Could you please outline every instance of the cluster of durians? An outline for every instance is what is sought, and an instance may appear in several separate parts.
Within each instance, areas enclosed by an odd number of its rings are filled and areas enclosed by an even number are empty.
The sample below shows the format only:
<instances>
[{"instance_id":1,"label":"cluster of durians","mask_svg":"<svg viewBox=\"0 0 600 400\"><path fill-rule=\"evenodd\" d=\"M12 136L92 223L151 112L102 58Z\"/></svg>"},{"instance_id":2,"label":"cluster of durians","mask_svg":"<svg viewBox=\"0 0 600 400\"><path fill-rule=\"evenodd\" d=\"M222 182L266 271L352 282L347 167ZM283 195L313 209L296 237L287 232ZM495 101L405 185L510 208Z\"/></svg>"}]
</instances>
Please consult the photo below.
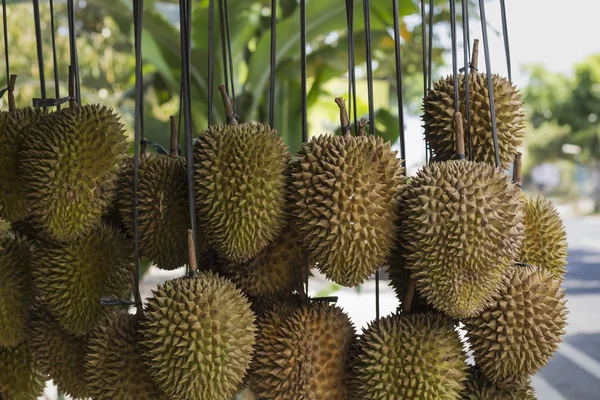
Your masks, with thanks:
<instances>
[{"instance_id":1,"label":"cluster of durians","mask_svg":"<svg viewBox=\"0 0 600 400\"><path fill-rule=\"evenodd\" d=\"M514 182L494 166L486 75L473 72L468 79L473 101L467 111L461 94L460 114L454 112L452 79L439 81L424 102L426 135L436 159L407 181L402 162L388 143L361 130L352 136L342 99L336 99L341 111L342 135L323 135L306 142L293 160L278 132L259 123L238 123L224 91L228 123L203 130L194 144L195 203L198 238L189 241L190 212L185 160L179 156L175 129L171 129L171 154L140 156L137 197L133 192L134 161L126 156L126 140L117 116L104 106L74 104L54 113L13 108L0 115L0 216L12 224L0 243L0 394L9 399L36 399L48 377L73 398L197 400L228 399L247 387L264 400L431 399L535 399L528 378L547 363L558 345L566 325L565 297L560 286L566 263L566 240L562 222L549 200L525 198ZM363 283L384 265L403 306L396 313L372 322L358 336L348 316L338 306L307 296L302 285L311 266L339 285L351 287ZM135 196L138 216L139 253L158 267L171 270L189 264L192 274L160 284L136 316L100 300L128 298L132 289ZM493 80L502 168L510 165L522 140L523 118L519 94L510 83L496 75ZM465 113L470 112L471 153L461 160ZM476 363L470 367L458 327L463 326ZM193 254L209 255L196 274Z\"/></svg>"}]
</instances>

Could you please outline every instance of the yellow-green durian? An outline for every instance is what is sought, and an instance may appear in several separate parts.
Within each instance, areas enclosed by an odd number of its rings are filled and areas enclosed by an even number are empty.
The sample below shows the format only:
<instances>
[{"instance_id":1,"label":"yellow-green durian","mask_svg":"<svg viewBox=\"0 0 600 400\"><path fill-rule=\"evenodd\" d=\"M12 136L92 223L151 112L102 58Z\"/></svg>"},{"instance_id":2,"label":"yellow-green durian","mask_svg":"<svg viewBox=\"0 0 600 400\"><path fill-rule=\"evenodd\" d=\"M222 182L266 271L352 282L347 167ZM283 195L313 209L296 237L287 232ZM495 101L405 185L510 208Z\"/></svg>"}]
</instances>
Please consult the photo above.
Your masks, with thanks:
<instances>
[{"instance_id":1,"label":"yellow-green durian","mask_svg":"<svg viewBox=\"0 0 600 400\"><path fill-rule=\"evenodd\" d=\"M463 161L450 161L429 164L420 170L400 195L401 231L399 241L407 268L416 282L417 289L423 298L430 304L454 318L470 317L479 314L499 289L504 275L518 255L523 235L523 215L517 187L511 183L506 175L487 163Z\"/></svg>"},{"instance_id":2,"label":"yellow-green durian","mask_svg":"<svg viewBox=\"0 0 600 400\"><path fill-rule=\"evenodd\" d=\"M193 278L180 278L160 284L154 292L154 296L148 299L147 310L147 318L141 323L144 349L144 360L155 383L172 399L198 400L221 400L231 398L241 386L251 361L255 342L255 317L246 298L238 288L229 280L209 272L202 272Z\"/></svg>"},{"instance_id":3,"label":"yellow-green durian","mask_svg":"<svg viewBox=\"0 0 600 400\"><path fill-rule=\"evenodd\" d=\"M443 315L432 313L416 314L394 314L369 324L358 341L356 354L353 358L353 388L357 391L354 398L365 400L393 399L418 400L450 400L459 398L463 389L463 382L467 379L468 367L462 344L452 321Z\"/></svg>"},{"instance_id":4,"label":"yellow-green durian","mask_svg":"<svg viewBox=\"0 0 600 400\"><path fill-rule=\"evenodd\" d=\"M84 334L90 331L112 307L100 305L101 296L118 299L128 299L131 292L133 268L133 251L125 236L112 227L102 223L89 234L69 243L54 242L40 239L36 243L32 257L32 267L36 291L50 313L56 317L64 329L74 334Z\"/></svg>"},{"instance_id":5,"label":"yellow-green durian","mask_svg":"<svg viewBox=\"0 0 600 400\"><path fill-rule=\"evenodd\" d=\"M526 267L514 267L507 276L508 282L498 293L494 294L492 301L482 314L464 321L471 348L474 353L475 363L490 382L501 387L513 387L523 384L532 375L545 366L558 347L565 333L567 309L565 296L559 280L554 279L551 273L542 269Z\"/></svg>"},{"instance_id":6,"label":"yellow-green durian","mask_svg":"<svg viewBox=\"0 0 600 400\"><path fill-rule=\"evenodd\" d=\"M299 162L293 164L292 184L293 214L299 235L317 268L333 281L344 286L355 286L363 282L385 263L393 247L397 230L398 206L397 198L403 181L403 168L390 144L375 136L351 136L347 134L342 136L321 135L304 144L298 155Z\"/></svg>"},{"instance_id":7,"label":"yellow-green durian","mask_svg":"<svg viewBox=\"0 0 600 400\"><path fill-rule=\"evenodd\" d=\"M32 215L36 218L50 237L58 241L70 241L89 234L99 224L113 197L118 170L127 150L127 143L123 127L117 115L109 108L97 105L73 106L45 117L43 123L33 125L29 133L23 140L19 155L20 159L19 174L23 191L26 195Z\"/></svg>"},{"instance_id":8,"label":"yellow-green durian","mask_svg":"<svg viewBox=\"0 0 600 400\"><path fill-rule=\"evenodd\" d=\"M286 224L286 175L290 154L283 140L273 128L257 123L245 123L238 125L221 125L211 127L201 133L194 147L195 166L196 200L197 211L206 235L213 247L221 257L237 262L245 262L257 255L277 237Z\"/></svg>"},{"instance_id":9,"label":"yellow-green durian","mask_svg":"<svg viewBox=\"0 0 600 400\"><path fill-rule=\"evenodd\" d=\"M480 371L476 368L472 368L468 379L465 384L465 390L461 399L464 400L536 400L535 392L529 381L520 386L510 389L502 389L490 383Z\"/></svg>"},{"instance_id":10,"label":"yellow-green durian","mask_svg":"<svg viewBox=\"0 0 600 400\"><path fill-rule=\"evenodd\" d=\"M92 332L88 343L85 372L86 381L92 398L97 399L126 400L134 399L139 400L157 400L166 399L151 379L146 366L142 361L142 348L140 344L141 336L139 332L139 317L123 311L108 316Z\"/></svg>"},{"instance_id":11,"label":"yellow-green durian","mask_svg":"<svg viewBox=\"0 0 600 400\"><path fill-rule=\"evenodd\" d=\"M15 347L0 347L0 391L3 399L12 400L34 400L43 394L45 383L44 376L39 372L33 352L26 341Z\"/></svg>"}]
</instances>

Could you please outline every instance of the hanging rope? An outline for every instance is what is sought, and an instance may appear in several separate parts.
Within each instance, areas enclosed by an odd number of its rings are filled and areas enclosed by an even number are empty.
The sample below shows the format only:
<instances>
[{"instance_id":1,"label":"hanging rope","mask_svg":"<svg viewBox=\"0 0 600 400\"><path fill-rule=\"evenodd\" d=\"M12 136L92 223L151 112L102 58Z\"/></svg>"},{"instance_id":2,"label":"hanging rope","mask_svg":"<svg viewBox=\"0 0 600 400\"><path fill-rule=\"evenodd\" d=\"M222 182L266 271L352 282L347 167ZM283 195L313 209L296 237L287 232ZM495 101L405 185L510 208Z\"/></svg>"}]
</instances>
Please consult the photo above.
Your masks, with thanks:
<instances>
[{"instance_id":1,"label":"hanging rope","mask_svg":"<svg viewBox=\"0 0 600 400\"><path fill-rule=\"evenodd\" d=\"M371 35L370 0L363 0L363 6L364 22L366 46L367 83L368 89L369 124L369 131L372 136L375 135L375 116L373 94L373 75L372 60ZM376 320L378 323L380 317L379 280L379 268L375 274L376 296Z\"/></svg>"},{"instance_id":2,"label":"hanging rope","mask_svg":"<svg viewBox=\"0 0 600 400\"><path fill-rule=\"evenodd\" d=\"M302 136L302 142L305 143L308 141L308 127L307 108L308 104L307 97L307 62L306 47L307 43L306 34L306 0L300 0L300 35L301 67L301 96L302 118L302 128L301 132ZM310 269L308 253L305 250L304 254L305 258L305 293L308 297L309 281Z\"/></svg>"},{"instance_id":3,"label":"hanging rope","mask_svg":"<svg viewBox=\"0 0 600 400\"><path fill-rule=\"evenodd\" d=\"M55 98L60 100L60 83L58 65L57 56L55 35L54 12L53 0L49 0L50 16L51 39L53 62L54 81L55 87ZM60 110L61 106L60 104L56 104L57 110Z\"/></svg>"},{"instance_id":4,"label":"hanging rope","mask_svg":"<svg viewBox=\"0 0 600 400\"><path fill-rule=\"evenodd\" d=\"M191 15L191 4L190 0L180 0L181 50L182 58L183 106L185 139L186 145L186 158L187 172L188 194L188 202L190 217L190 224L191 228L188 236L190 257L189 270L188 276L192 277L196 275L197 271L196 264L197 263L195 250L196 246L197 234L195 204L194 177L193 144L191 102L190 65L191 61L190 57L191 43L191 25L187 17ZM208 8L211 10L211 20L214 36L214 1L212 0Z\"/></svg>"},{"instance_id":5,"label":"hanging rope","mask_svg":"<svg viewBox=\"0 0 600 400\"><path fill-rule=\"evenodd\" d=\"M231 91L232 96L231 97L234 114L234 116L237 120L237 114L235 89L234 84L233 63L231 43L230 22L229 13L228 0L224 0L225 19L225 23L226 39L228 52L229 68L229 72Z\"/></svg>"},{"instance_id":6,"label":"hanging rope","mask_svg":"<svg viewBox=\"0 0 600 400\"><path fill-rule=\"evenodd\" d=\"M500 0L501 10L502 24L504 45L507 65L507 70L509 82L513 83L512 82L512 68L511 59L510 46L508 32L507 18L505 0Z\"/></svg>"},{"instance_id":7,"label":"hanging rope","mask_svg":"<svg viewBox=\"0 0 600 400\"><path fill-rule=\"evenodd\" d=\"M460 108L459 101L458 72L457 49L456 19L455 0L449 0L450 5L451 33L451 39L452 43L451 45L452 61L453 83L453 91L454 109L455 113L458 113Z\"/></svg>"},{"instance_id":8,"label":"hanging rope","mask_svg":"<svg viewBox=\"0 0 600 400\"><path fill-rule=\"evenodd\" d=\"M135 116L134 139L134 179L133 183L134 201L134 256L135 254L134 297L138 315L143 315L142 302L139 287L139 208L138 188L139 182L139 167L140 145L143 139L143 81L142 58L142 34L143 12L143 0L134 0L133 6L134 22L135 74Z\"/></svg>"},{"instance_id":9,"label":"hanging rope","mask_svg":"<svg viewBox=\"0 0 600 400\"><path fill-rule=\"evenodd\" d=\"M394 30L395 50L396 72L397 99L398 103L399 133L400 148L403 165L406 169L406 159L405 136L404 123L403 100L403 80L402 73L401 50L400 27L398 0L393 0Z\"/></svg>"},{"instance_id":10,"label":"hanging rope","mask_svg":"<svg viewBox=\"0 0 600 400\"><path fill-rule=\"evenodd\" d=\"M209 127L213 125L213 107L214 85L214 61L215 57L214 52L214 0L209 0L208 15L208 125ZM184 35L183 31L184 23L186 22L183 18L181 21L182 31L182 35ZM182 50L185 46L183 41L184 37L182 36ZM180 0L180 8L182 3ZM181 13L181 7L180 9L180 15Z\"/></svg>"},{"instance_id":11,"label":"hanging rope","mask_svg":"<svg viewBox=\"0 0 600 400\"><path fill-rule=\"evenodd\" d=\"M422 24L421 28L422 40L422 61L423 83L423 99L427 98L429 90L428 85L429 78L428 67L427 55L428 53L427 49L428 45L427 38L427 30L425 4L425 0L421 0L420 4L421 8L421 18ZM425 139L425 153L426 163L429 163L429 144Z\"/></svg>"},{"instance_id":12,"label":"hanging rope","mask_svg":"<svg viewBox=\"0 0 600 400\"><path fill-rule=\"evenodd\" d=\"M2 16L3 24L3 30L4 48L5 58L6 78L7 84L6 88L2 89L0 92L0 99L8 89L10 85L10 70L9 53L8 36L7 17L6 4L6 0L2 0L2 6L3 18Z\"/></svg>"},{"instance_id":13,"label":"hanging rope","mask_svg":"<svg viewBox=\"0 0 600 400\"><path fill-rule=\"evenodd\" d=\"M348 87L348 98L349 116L353 116L353 120L356 134L358 134L358 122L357 107L356 84L355 57L354 32L354 0L346 0L347 28L348 26L348 74L349 78Z\"/></svg>"},{"instance_id":14,"label":"hanging rope","mask_svg":"<svg viewBox=\"0 0 600 400\"><path fill-rule=\"evenodd\" d=\"M225 18L224 11L223 0L219 0L219 13L220 33L223 68L223 74L225 85L226 90L229 94L229 88L228 65L227 46L226 42L225 23Z\"/></svg>"},{"instance_id":15,"label":"hanging rope","mask_svg":"<svg viewBox=\"0 0 600 400\"><path fill-rule=\"evenodd\" d=\"M498 169L500 166L500 162L498 142L498 135L496 118L493 85L488 36L486 14L484 0L479 0L481 22L482 28L482 34L484 45L484 49L489 96L490 114L492 125L493 142L495 155L495 164Z\"/></svg>"},{"instance_id":16,"label":"hanging rope","mask_svg":"<svg viewBox=\"0 0 600 400\"><path fill-rule=\"evenodd\" d=\"M461 0L462 4L463 41L464 65L463 70L465 77L464 89L465 91L465 113L467 133L467 145L469 157L469 160L473 161L473 156L471 134L470 99L470 71L473 66L470 62L470 32L468 12L468 0Z\"/></svg>"},{"instance_id":17,"label":"hanging rope","mask_svg":"<svg viewBox=\"0 0 600 400\"><path fill-rule=\"evenodd\" d=\"M41 29L41 24L39 6L39 0L32 0L34 17L35 34L39 74L41 98L46 100L46 90L45 75L44 66L43 47Z\"/></svg>"},{"instance_id":18,"label":"hanging rope","mask_svg":"<svg viewBox=\"0 0 600 400\"><path fill-rule=\"evenodd\" d=\"M271 24L270 28L271 32L270 40L271 38L270 47L270 81L269 104L269 124L272 128L274 127L275 109L275 82L276 74L276 42L277 20L277 0L271 0Z\"/></svg>"},{"instance_id":19,"label":"hanging rope","mask_svg":"<svg viewBox=\"0 0 600 400\"><path fill-rule=\"evenodd\" d=\"M74 87L75 101L79 104L81 104L80 81L79 70L78 55L77 51L76 40L75 24L74 11L74 7L73 0L67 0L68 15L69 35L70 57L70 65L72 66L74 73Z\"/></svg>"}]
</instances>

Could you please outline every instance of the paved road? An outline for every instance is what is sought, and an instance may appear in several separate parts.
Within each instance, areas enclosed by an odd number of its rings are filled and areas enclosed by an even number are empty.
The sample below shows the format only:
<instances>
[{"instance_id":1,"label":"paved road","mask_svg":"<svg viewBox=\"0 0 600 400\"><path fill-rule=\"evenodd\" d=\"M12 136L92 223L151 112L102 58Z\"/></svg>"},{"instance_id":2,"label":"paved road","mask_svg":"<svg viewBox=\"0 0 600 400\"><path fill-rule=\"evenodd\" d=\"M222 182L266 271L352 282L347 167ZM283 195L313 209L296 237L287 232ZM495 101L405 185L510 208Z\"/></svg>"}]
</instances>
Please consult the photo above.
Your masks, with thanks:
<instances>
[{"instance_id":1,"label":"paved road","mask_svg":"<svg viewBox=\"0 0 600 400\"><path fill-rule=\"evenodd\" d=\"M566 337L555 358L551 360L548 366L534 377L538 400L600 400L600 218L592 217L566 217L565 222L569 243L569 264L565 282L566 292L568 296L569 324ZM347 311L359 330L375 317L375 290L374 281L369 281L362 288L360 294L354 289L341 289L334 294L339 297L338 304ZM180 271L174 272L153 270L145 277L142 287L143 297L150 296L150 291L157 283L178 275ZM385 282L381 282L380 305L380 315L386 315L397 309L398 303L392 291ZM311 280L309 291L312 295L327 292L332 285L317 276Z\"/></svg>"}]
</instances>

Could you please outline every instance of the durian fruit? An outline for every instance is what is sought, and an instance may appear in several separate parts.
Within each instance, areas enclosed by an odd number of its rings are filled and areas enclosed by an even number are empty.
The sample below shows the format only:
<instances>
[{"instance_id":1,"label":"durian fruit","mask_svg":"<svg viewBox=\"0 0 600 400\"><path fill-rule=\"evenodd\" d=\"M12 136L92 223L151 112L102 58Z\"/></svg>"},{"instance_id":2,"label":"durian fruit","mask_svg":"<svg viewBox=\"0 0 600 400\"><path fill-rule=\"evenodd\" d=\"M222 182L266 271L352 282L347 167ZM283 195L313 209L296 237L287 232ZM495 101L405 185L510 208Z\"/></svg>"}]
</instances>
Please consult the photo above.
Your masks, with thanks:
<instances>
[{"instance_id":1,"label":"durian fruit","mask_svg":"<svg viewBox=\"0 0 600 400\"><path fill-rule=\"evenodd\" d=\"M43 394L45 383L44 376L39 372L33 352L26 341L15 347L0 347L0 391L2 399L13 400L29 400L36 399Z\"/></svg>"},{"instance_id":2,"label":"durian fruit","mask_svg":"<svg viewBox=\"0 0 600 400\"><path fill-rule=\"evenodd\" d=\"M508 274L508 284L493 296L493 300L481 315L465 320L465 328L475 359L475 363L490 382L504 388L523 384L532 375L545 366L558 347L565 332L567 310L565 305L566 299L559 280L554 279L549 272L536 268L522 267L514 267Z\"/></svg>"},{"instance_id":3,"label":"durian fruit","mask_svg":"<svg viewBox=\"0 0 600 400\"><path fill-rule=\"evenodd\" d=\"M89 335L80 336L71 334L62 329L59 323L46 311L42 308L36 307L32 316L30 336L30 346L34 353L39 369L47 378L52 380L61 393L65 393L74 398L86 399L92 395L84 378L85 360L87 352L86 347L89 340Z\"/></svg>"},{"instance_id":4,"label":"durian fruit","mask_svg":"<svg viewBox=\"0 0 600 400\"><path fill-rule=\"evenodd\" d=\"M10 231L0 233L0 346L12 347L17 345L25 339L30 306L34 296L32 288L31 269L31 244L20 235Z\"/></svg>"},{"instance_id":5,"label":"durian fruit","mask_svg":"<svg viewBox=\"0 0 600 400\"><path fill-rule=\"evenodd\" d=\"M32 268L36 290L49 312L57 318L63 328L72 334L84 334L89 332L111 308L100 304L101 296L119 299L128 298L131 292L133 268L133 252L127 239L114 228L103 223L89 234L70 243L61 243L42 240L38 240L32 256Z\"/></svg>"},{"instance_id":6,"label":"durian fruit","mask_svg":"<svg viewBox=\"0 0 600 400\"><path fill-rule=\"evenodd\" d=\"M527 382L521 386L511 389L502 389L488 382L481 372L476 368L472 368L468 379L465 384L465 391L462 397L463 400L536 400L535 392L530 382Z\"/></svg>"},{"instance_id":7,"label":"durian fruit","mask_svg":"<svg viewBox=\"0 0 600 400\"><path fill-rule=\"evenodd\" d=\"M380 136L352 136L348 132L341 136L321 135L304 144L298 155L299 162L293 165L293 214L299 235L317 268L330 279L343 286L353 287L363 282L385 263L394 245L398 206L397 197L403 181L403 168L389 142L385 143ZM335 99L339 106L344 108L342 99Z\"/></svg>"},{"instance_id":8,"label":"durian fruit","mask_svg":"<svg viewBox=\"0 0 600 400\"><path fill-rule=\"evenodd\" d=\"M98 399L127 400L131 399L142 400L158 400L166 398L152 381L146 367L142 361L141 334L139 334L139 318L124 311L110 315L97 326L91 334L87 349L87 357L85 375L91 398Z\"/></svg>"},{"instance_id":9,"label":"durian fruit","mask_svg":"<svg viewBox=\"0 0 600 400\"><path fill-rule=\"evenodd\" d=\"M407 267L416 281L416 288L429 304L455 318L471 317L481 312L492 297L499 290L504 274L518 255L523 234L522 214L517 187L509 181L508 177L487 163L463 161L449 161L426 165L404 189L400 197L401 223L401 245Z\"/></svg>"},{"instance_id":10,"label":"durian fruit","mask_svg":"<svg viewBox=\"0 0 600 400\"><path fill-rule=\"evenodd\" d=\"M225 262L223 267L225 275L229 278L249 296L254 297L268 297L292 292L299 289L302 284L306 268L303 251L297 234L293 228L289 227L276 240L249 262L245 263Z\"/></svg>"},{"instance_id":11,"label":"durian fruit","mask_svg":"<svg viewBox=\"0 0 600 400\"><path fill-rule=\"evenodd\" d=\"M353 359L353 387L358 391L354 396L358 399L406 399L433 400L458 399L463 389L463 382L467 379L468 367L462 344L451 320L443 315L431 313L402 314L393 314L371 323L364 330L358 342L356 355Z\"/></svg>"},{"instance_id":12,"label":"durian fruit","mask_svg":"<svg viewBox=\"0 0 600 400\"><path fill-rule=\"evenodd\" d=\"M26 195L32 214L39 222L51 238L57 241L71 241L89 234L100 222L113 197L118 170L127 150L127 143L123 128L118 116L110 109L104 106L90 105L79 106L75 105L45 117L43 123L33 125L29 133L23 140L19 155L20 161L19 174L23 191Z\"/></svg>"},{"instance_id":13,"label":"durian fruit","mask_svg":"<svg viewBox=\"0 0 600 400\"><path fill-rule=\"evenodd\" d=\"M259 398L266 398L274 400L347 400L350 395L348 384L348 371L346 367L350 356L350 351L355 339L355 329L348 316L338 307L322 303L312 303L290 312L284 309L267 315L261 327L261 335L253 368L252 387Z\"/></svg>"},{"instance_id":14,"label":"durian fruit","mask_svg":"<svg viewBox=\"0 0 600 400\"><path fill-rule=\"evenodd\" d=\"M196 277L175 279L159 285L152 298L148 298L147 317L142 323L142 344L146 350L143 357L153 379L166 395L176 399L197 400L227 399L232 397L241 385L251 362L256 331L255 318L248 301L232 282L211 272L200 272Z\"/></svg>"},{"instance_id":15,"label":"durian fruit","mask_svg":"<svg viewBox=\"0 0 600 400\"><path fill-rule=\"evenodd\" d=\"M29 134L29 130L42 116L42 111L29 108L16 109L13 90L16 76L12 74L8 89L9 105L9 111L0 112L0 218L10 222L15 222L27 218L29 210L18 174L20 159L19 153L23 139Z\"/></svg>"},{"instance_id":16,"label":"durian fruit","mask_svg":"<svg viewBox=\"0 0 600 400\"><path fill-rule=\"evenodd\" d=\"M433 153L432 161L446 161L454 158L455 142L455 132L453 124L455 110L454 99L454 76L449 76L435 83L433 88L425 98L423 105L424 110L423 117L425 132L425 139L429 144ZM525 115L520 93L509 80L498 75L493 75L492 80L494 95L500 164L503 169L507 169L513 161L516 153L523 140L525 125ZM473 152L472 160L495 165L495 154L493 140L487 75L471 70L469 76L469 98L470 133ZM459 109L462 116L464 131L468 133L467 128L465 93L465 75L461 74L458 78L459 90ZM468 147L467 148L467 158L471 160ZM476 41L474 52L477 45Z\"/></svg>"},{"instance_id":17,"label":"durian fruit","mask_svg":"<svg viewBox=\"0 0 600 400\"><path fill-rule=\"evenodd\" d=\"M238 125L233 116L233 112L229 109L227 113L231 124L212 126L202 132L194 145L196 203L197 211L210 243L220 256L234 262L246 262L266 248L279 234L286 224L286 172L291 156L281 136L273 128L257 123L245 123Z\"/></svg>"},{"instance_id":18,"label":"durian fruit","mask_svg":"<svg viewBox=\"0 0 600 400\"><path fill-rule=\"evenodd\" d=\"M523 263L534 265L549 271L557 279L562 280L566 271L565 267L567 264L567 244L565 228L558 212L551 201L540 196L534 199L524 195L525 211L524 225L525 227L524 236L519 259Z\"/></svg>"}]
</instances>

